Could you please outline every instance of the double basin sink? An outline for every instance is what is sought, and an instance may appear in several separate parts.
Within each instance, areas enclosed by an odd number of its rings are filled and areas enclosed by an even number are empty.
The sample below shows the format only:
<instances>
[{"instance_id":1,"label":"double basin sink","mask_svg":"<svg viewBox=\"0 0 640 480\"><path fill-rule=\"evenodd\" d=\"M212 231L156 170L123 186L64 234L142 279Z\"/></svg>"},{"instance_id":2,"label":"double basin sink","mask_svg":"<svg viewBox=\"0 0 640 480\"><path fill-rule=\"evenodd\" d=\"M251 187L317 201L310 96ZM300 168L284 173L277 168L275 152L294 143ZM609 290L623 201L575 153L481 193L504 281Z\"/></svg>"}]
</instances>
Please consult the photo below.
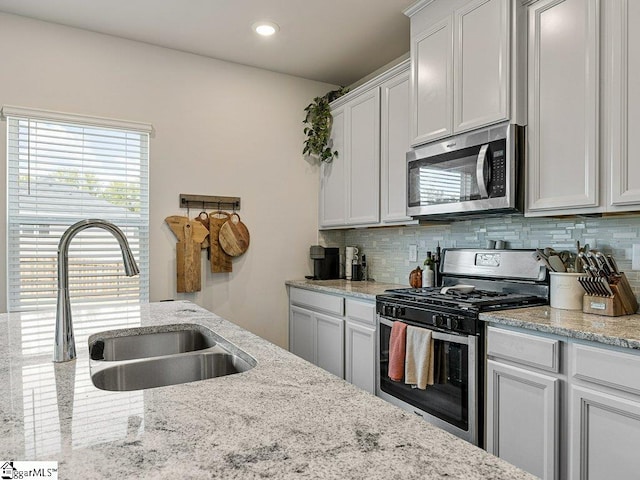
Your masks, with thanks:
<instances>
[{"instance_id":1,"label":"double basin sink","mask_svg":"<svg viewBox=\"0 0 640 480\"><path fill-rule=\"evenodd\" d=\"M178 324L102 332L89 337L89 347L92 383L99 389L113 391L131 391L185 383L245 372L256 366L257 362L251 356L208 328L197 324Z\"/></svg>"}]
</instances>

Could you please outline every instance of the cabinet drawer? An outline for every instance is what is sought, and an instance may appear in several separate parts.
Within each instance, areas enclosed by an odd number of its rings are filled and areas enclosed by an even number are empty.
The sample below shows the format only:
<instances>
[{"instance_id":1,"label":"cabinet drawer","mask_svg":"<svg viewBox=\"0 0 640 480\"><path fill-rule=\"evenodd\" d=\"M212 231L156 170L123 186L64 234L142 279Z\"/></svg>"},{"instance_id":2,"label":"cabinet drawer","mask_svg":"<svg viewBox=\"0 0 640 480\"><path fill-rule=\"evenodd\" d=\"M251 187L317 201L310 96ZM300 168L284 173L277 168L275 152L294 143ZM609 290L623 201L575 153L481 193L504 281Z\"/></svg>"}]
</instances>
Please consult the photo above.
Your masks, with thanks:
<instances>
[{"instance_id":1,"label":"cabinet drawer","mask_svg":"<svg viewBox=\"0 0 640 480\"><path fill-rule=\"evenodd\" d=\"M334 314L342 317L344 313L344 298L342 297L296 288L290 288L290 303L295 305L302 306L318 311Z\"/></svg>"},{"instance_id":2,"label":"cabinet drawer","mask_svg":"<svg viewBox=\"0 0 640 480\"><path fill-rule=\"evenodd\" d=\"M573 377L587 381L640 395L640 356L631 352L627 353L573 343L571 347L572 357L572 373Z\"/></svg>"},{"instance_id":3,"label":"cabinet drawer","mask_svg":"<svg viewBox=\"0 0 640 480\"><path fill-rule=\"evenodd\" d=\"M501 358L556 373L559 371L559 347L560 341L512 331L500 329L492 327L488 327L487 342L487 355L497 358Z\"/></svg>"},{"instance_id":4,"label":"cabinet drawer","mask_svg":"<svg viewBox=\"0 0 640 480\"><path fill-rule=\"evenodd\" d=\"M375 304L361 301L353 300L348 298L345 299L346 307L346 316L351 319L370 325L376 325Z\"/></svg>"}]
</instances>

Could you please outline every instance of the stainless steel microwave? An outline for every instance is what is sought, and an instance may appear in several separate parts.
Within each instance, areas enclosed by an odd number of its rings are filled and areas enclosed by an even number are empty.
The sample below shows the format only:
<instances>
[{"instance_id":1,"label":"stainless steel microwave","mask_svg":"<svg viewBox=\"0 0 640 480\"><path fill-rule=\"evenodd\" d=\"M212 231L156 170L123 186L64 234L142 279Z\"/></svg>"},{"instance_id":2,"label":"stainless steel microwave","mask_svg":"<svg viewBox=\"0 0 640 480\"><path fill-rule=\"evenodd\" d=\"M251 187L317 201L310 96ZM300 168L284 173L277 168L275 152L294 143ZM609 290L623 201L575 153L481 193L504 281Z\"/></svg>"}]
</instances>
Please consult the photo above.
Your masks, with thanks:
<instances>
[{"instance_id":1,"label":"stainless steel microwave","mask_svg":"<svg viewBox=\"0 0 640 480\"><path fill-rule=\"evenodd\" d=\"M478 215L511 213L523 211L523 191L525 139L525 127L507 122L451 137L419 147L407 153L407 192L408 196L407 214L413 217L436 220L445 217L451 218Z\"/></svg>"}]
</instances>

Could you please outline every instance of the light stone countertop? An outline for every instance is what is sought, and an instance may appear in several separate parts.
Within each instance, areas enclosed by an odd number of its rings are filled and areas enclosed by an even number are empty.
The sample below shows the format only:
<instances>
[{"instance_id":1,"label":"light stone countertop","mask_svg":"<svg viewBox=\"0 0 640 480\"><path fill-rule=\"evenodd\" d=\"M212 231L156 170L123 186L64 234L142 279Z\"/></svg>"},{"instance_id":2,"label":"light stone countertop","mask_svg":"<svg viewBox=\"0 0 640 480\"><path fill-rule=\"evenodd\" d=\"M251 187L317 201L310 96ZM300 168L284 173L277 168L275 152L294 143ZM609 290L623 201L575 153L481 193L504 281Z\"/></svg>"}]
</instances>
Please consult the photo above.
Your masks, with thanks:
<instances>
[{"instance_id":1,"label":"light stone countertop","mask_svg":"<svg viewBox=\"0 0 640 480\"><path fill-rule=\"evenodd\" d=\"M359 389L284 350L191 303L182 301L113 307L101 310L73 310L78 359L62 364L52 364L54 312L44 312L0 315L0 399L1 427L0 458L4 460L51 460L59 462L59 478L135 478L250 479L254 478L297 479L339 478L344 479L530 479L535 478L490 454L431 425L421 419ZM184 384L129 392L105 392L91 384L87 340L90 334L111 329L193 322L208 327L255 358L258 366L244 373Z\"/></svg>"},{"instance_id":2,"label":"light stone countertop","mask_svg":"<svg viewBox=\"0 0 640 480\"><path fill-rule=\"evenodd\" d=\"M480 319L489 322L517 327L526 329L621 347L635 349L640 349L640 318L639 314L611 317L584 313L580 311L575 311L558 309L547 306L541 306L499 311L480 314Z\"/></svg>"},{"instance_id":3,"label":"light stone countertop","mask_svg":"<svg viewBox=\"0 0 640 480\"><path fill-rule=\"evenodd\" d=\"M403 285L377 282L373 281L349 281L342 279L338 280L311 280L305 279L303 280L295 280L285 281L286 285L321 292L343 295L375 301L375 296L382 293L387 289L409 288L409 285Z\"/></svg>"},{"instance_id":4,"label":"light stone countertop","mask_svg":"<svg viewBox=\"0 0 640 480\"><path fill-rule=\"evenodd\" d=\"M640 350L640 314L612 317L590 314L586 314L581 311L575 311L552 308L548 306L542 306L483 313L479 314L481 320L526 329L621 347ZM352 282L344 280L327 280L323 281L305 280L287 281L287 285L321 292L345 295L374 300L376 295L393 288L410 288L406 285L400 285L371 282Z\"/></svg>"}]
</instances>

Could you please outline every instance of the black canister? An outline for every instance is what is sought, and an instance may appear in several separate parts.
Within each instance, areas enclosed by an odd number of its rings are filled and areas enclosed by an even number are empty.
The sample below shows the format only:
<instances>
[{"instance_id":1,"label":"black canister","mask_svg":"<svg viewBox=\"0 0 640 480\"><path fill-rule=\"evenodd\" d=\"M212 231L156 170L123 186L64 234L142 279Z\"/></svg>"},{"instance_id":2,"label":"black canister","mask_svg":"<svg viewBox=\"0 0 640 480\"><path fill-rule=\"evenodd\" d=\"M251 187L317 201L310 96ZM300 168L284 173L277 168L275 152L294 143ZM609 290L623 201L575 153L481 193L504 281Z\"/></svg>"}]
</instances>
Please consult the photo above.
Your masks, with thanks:
<instances>
[{"instance_id":1,"label":"black canister","mask_svg":"<svg viewBox=\"0 0 640 480\"><path fill-rule=\"evenodd\" d=\"M354 281L361 281L362 279L362 266L359 264L352 264L352 271L351 280Z\"/></svg>"}]
</instances>

